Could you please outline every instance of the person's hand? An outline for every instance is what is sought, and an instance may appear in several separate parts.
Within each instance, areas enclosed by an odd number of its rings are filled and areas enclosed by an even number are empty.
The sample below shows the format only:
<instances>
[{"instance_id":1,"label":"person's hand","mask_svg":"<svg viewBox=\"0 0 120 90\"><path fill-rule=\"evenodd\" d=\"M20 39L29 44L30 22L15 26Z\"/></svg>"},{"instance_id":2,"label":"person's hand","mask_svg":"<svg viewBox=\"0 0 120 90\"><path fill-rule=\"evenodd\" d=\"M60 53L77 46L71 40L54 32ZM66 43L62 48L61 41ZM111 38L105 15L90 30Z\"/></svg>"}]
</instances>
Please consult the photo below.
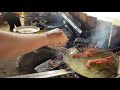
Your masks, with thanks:
<instances>
[{"instance_id":1,"label":"person's hand","mask_svg":"<svg viewBox=\"0 0 120 90\"><path fill-rule=\"evenodd\" d=\"M54 45L59 46L65 46L67 44L68 40L67 36L65 35L63 31L57 28L56 29L46 32L48 39L48 46L56 46Z\"/></svg>"}]
</instances>

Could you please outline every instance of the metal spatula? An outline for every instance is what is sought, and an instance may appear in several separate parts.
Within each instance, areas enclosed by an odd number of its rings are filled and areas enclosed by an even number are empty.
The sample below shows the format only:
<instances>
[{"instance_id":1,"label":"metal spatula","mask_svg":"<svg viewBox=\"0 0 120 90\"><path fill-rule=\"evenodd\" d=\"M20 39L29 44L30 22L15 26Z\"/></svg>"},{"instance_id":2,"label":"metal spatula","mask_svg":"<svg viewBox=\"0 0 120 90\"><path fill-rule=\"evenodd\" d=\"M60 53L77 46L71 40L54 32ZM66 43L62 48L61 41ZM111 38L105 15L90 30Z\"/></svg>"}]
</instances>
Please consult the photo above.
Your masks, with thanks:
<instances>
[{"instance_id":1,"label":"metal spatula","mask_svg":"<svg viewBox=\"0 0 120 90\"><path fill-rule=\"evenodd\" d=\"M62 69L60 70L56 70L44 72L31 74L23 75L18 76L8 77L6 78L48 78L56 76L61 75L72 73L73 73L75 72L70 69Z\"/></svg>"}]
</instances>

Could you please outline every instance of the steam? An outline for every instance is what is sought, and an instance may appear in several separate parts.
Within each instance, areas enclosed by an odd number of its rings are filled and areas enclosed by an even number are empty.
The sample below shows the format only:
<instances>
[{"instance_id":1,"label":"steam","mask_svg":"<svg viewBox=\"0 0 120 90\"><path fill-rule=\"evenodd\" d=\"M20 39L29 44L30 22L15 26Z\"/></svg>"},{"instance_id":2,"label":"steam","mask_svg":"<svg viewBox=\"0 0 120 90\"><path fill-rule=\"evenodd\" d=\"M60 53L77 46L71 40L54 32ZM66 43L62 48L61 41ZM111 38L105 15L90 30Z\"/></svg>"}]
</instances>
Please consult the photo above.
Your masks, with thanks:
<instances>
[{"instance_id":1,"label":"steam","mask_svg":"<svg viewBox=\"0 0 120 90\"><path fill-rule=\"evenodd\" d=\"M109 47L107 46L112 44L110 42L109 44L109 39L111 30L112 28L112 35L111 39L112 41L112 37L116 35L117 31L118 30L113 30L116 29L112 27L112 23L111 22L103 21L98 21L97 24L96 28L93 35L91 40L91 44L96 46L97 47L101 48L106 49Z\"/></svg>"}]
</instances>

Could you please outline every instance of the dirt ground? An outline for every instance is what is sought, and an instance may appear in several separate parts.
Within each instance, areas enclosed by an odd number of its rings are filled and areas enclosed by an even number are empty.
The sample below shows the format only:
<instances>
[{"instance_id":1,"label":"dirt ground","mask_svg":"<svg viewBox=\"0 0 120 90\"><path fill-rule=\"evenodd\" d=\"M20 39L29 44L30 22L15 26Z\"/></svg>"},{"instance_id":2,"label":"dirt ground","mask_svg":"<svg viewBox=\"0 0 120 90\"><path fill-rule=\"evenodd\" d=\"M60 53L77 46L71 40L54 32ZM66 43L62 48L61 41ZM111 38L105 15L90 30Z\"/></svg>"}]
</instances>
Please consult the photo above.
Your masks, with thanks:
<instances>
[{"instance_id":1,"label":"dirt ground","mask_svg":"<svg viewBox=\"0 0 120 90\"><path fill-rule=\"evenodd\" d=\"M15 59L7 60L0 60L0 78L9 77L19 75L21 74L17 72L17 58L13 58Z\"/></svg>"},{"instance_id":2,"label":"dirt ground","mask_svg":"<svg viewBox=\"0 0 120 90\"><path fill-rule=\"evenodd\" d=\"M19 75L19 74L16 69L17 63L16 64L17 60L15 57L14 59L10 60L0 60L0 78L7 77L9 77ZM7 31L9 31L9 27L6 23L5 25L0 25L0 30Z\"/></svg>"},{"instance_id":3,"label":"dirt ground","mask_svg":"<svg viewBox=\"0 0 120 90\"><path fill-rule=\"evenodd\" d=\"M1 60L0 61L0 78L6 77L17 76L15 75L20 75L22 74L18 73L16 69L17 65L17 58L15 58L11 60L3 60L5 61ZM0 30L7 31L9 31L9 25L6 23L2 25L0 25ZM20 18L22 26L24 25L24 20L21 18Z\"/></svg>"}]
</instances>

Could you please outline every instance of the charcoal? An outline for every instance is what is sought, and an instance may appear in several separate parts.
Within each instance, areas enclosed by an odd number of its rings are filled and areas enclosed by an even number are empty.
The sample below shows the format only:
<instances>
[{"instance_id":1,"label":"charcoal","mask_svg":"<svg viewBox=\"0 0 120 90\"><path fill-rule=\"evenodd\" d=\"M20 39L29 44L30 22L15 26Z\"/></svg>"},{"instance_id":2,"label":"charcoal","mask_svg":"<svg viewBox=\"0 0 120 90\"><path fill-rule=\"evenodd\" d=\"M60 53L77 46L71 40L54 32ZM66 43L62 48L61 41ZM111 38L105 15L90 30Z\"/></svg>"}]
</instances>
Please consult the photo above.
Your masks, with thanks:
<instances>
[{"instance_id":1,"label":"charcoal","mask_svg":"<svg viewBox=\"0 0 120 90\"><path fill-rule=\"evenodd\" d=\"M19 58L18 63L18 70L19 72L23 72L27 74L30 73L34 73L34 68L44 62L50 59L55 59L57 57L56 50L51 48L46 47L42 47L44 48L41 48L37 50L35 51L37 52L33 52L26 54Z\"/></svg>"},{"instance_id":2,"label":"charcoal","mask_svg":"<svg viewBox=\"0 0 120 90\"><path fill-rule=\"evenodd\" d=\"M91 39L78 38L77 37L74 41L74 46L77 46L78 45L82 47L88 46L90 43Z\"/></svg>"},{"instance_id":3,"label":"charcoal","mask_svg":"<svg viewBox=\"0 0 120 90\"><path fill-rule=\"evenodd\" d=\"M47 61L41 64L36 67L35 68L36 73L37 72L41 72L50 71L52 67L53 68L54 68L58 66L60 66L54 62L54 61L50 59L50 60Z\"/></svg>"}]
</instances>

